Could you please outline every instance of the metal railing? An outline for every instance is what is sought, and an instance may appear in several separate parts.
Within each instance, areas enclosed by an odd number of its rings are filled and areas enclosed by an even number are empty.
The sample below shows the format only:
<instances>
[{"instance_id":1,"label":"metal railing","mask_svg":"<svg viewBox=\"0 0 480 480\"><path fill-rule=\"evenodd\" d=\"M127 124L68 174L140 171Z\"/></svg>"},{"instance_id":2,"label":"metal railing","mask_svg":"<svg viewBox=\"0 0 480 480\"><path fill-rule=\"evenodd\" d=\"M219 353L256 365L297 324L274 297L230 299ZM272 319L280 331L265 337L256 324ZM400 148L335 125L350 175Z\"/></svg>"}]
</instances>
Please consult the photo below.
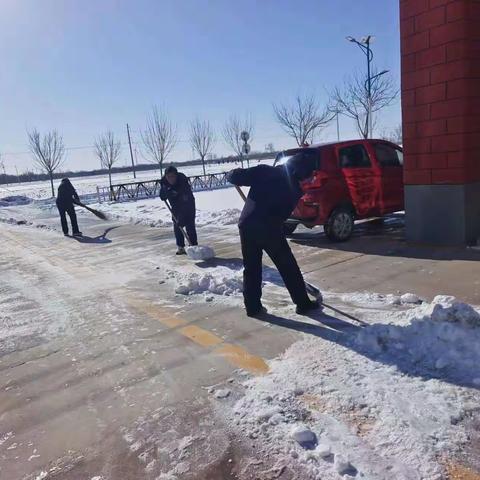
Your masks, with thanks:
<instances>
[{"instance_id":1,"label":"metal railing","mask_svg":"<svg viewBox=\"0 0 480 480\"><path fill-rule=\"evenodd\" d=\"M116 202L125 201L155 197L159 195L161 186L160 179L153 180L127 183L113 185L110 187L97 187L97 192L98 202L112 201ZM229 186L227 179L227 172L203 175L199 175L188 177L193 192L225 188Z\"/></svg>"}]
</instances>

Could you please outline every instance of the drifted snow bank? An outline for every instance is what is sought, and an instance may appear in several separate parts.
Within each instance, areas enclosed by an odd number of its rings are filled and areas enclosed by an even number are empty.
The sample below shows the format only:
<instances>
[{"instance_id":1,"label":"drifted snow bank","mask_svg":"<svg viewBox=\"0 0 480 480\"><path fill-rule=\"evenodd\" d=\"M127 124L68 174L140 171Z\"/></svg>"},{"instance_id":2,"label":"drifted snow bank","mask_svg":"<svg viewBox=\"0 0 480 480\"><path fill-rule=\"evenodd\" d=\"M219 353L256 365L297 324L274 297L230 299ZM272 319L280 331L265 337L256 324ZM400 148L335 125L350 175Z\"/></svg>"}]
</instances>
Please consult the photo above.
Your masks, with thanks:
<instances>
[{"instance_id":1,"label":"drifted snow bank","mask_svg":"<svg viewBox=\"0 0 480 480\"><path fill-rule=\"evenodd\" d=\"M12 195L10 196L4 197L0 199L0 207L5 207L18 206L30 204L33 200L25 196L19 195Z\"/></svg>"},{"instance_id":2,"label":"drifted snow bank","mask_svg":"<svg viewBox=\"0 0 480 480\"><path fill-rule=\"evenodd\" d=\"M245 395L234 405L233 428L239 429L279 467L284 466L301 472L301 478L330 480L342 478L355 478L409 480L417 479L442 480L445 476L441 460L459 453L468 439L461 421L479 409L479 391L468 386L480 385L478 366L480 361L480 315L475 309L450 297L438 296L432 303L412 308L405 318L405 312L384 312L389 324L375 324L348 335L319 329L318 337L309 337L292 345L281 358L271 362L269 375L250 379L245 384Z\"/></svg>"},{"instance_id":3,"label":"drifted snow bank","mask_svg":"<svg viewBox=\"0 0 480 480\"><path fill-rule=\"evenodd\" d=\"M436 296L432 303L414 312L416 316L407 327L388 324L375 324L360 332L354 341L359 350L381 358L386 362L394 361L398 368L410 372L427 369L433 376L472 386L480 386L480 327L480 315L474 308L449 296Z\"/></svg>"},{"instance_id":4,"label":"drifted snow bank","mask_svg":"<svg viewBox=\"0 0 480 480\"><path fill-rule=\"evenodd\" d=\"M243 201L234 188L226 188L222 189L195 193L196 205L196 223L197 227L212 225L217 226L233 226L237 224L243 205ZM148 199L129 202L109 203L101 203L101 209L111 217L116 219L123 220L136 224L142 224L154 227L163 227L172 225L172 221L171 214L159 197Z\"/></svg>"}]
</instances>

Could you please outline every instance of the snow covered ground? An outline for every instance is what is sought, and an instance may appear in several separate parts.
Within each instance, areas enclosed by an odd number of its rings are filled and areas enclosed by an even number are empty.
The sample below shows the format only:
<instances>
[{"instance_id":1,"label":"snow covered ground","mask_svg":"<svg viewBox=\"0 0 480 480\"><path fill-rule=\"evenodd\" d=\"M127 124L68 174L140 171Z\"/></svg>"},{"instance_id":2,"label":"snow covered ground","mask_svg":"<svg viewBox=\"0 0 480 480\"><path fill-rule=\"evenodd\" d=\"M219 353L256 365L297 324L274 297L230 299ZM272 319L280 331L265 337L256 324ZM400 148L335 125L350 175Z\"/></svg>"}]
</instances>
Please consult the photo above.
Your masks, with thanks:
<instances>
[{"instance_id":1,"label":"snow covered ground","mask_svg":"<svg viewBox=\"0 0 480 480\"><path fill-rule=\"evenodd\" d=\"M371 480L446 479L445 468L449 458L460 453L469 439L463 421L479 410L480 365L480 318L479 311L450 297L438 296L432 302L408 307L395 306L384 296L384 309L365 313L370 295L365 295L363 319L374 323L364 328L352 328L342 332L322 327L293 345L279 358L271 361L269 375L247 379L230 410L222 412L230 421L233 431L248 438L276 465L277 473L292 465L303 473L305 479L365 478ZM382 297L377 296L377 308Z\"/></svg>"},{"instance_id":2,"label":"snow covered ground","mask_svg":"<svg viewBox=\"0 0 480 480\"><path fill-rule=\"evenodd\" d=\"M242 208L243 208L243 202L238 193L234 188L222 189L195 193L197 212L196 222L198 226L214 225L223 226L236 225ZM171 226L172 222L171 215L164 203L158 198L126 202L116 203L112 202L92 205L94 208L98 208L112 217L133 223L149 225L153 227L162 226Z\"/></svg>"},{"instance_id":3,"label":"snow covered ground","mask_svg":"<svg viewBox=\"0 0 480 480\"><path fill-rule=\"evenodd\" d=\"M224 385L212 391L212 401L218 403L218 412L230 426L232 434L254 444L259 456L277 465L269 478L277 478L287 467L302 474L296 478L330 480L360 478L371 480L444 480L446 463L462 452L469 439L465 423L480 411L480 348L480 317L478 308L458 302L452 297L438 296L429 304L413 293L382 295L371 292L324 293L325 302L335 305L349 304L349 312L367 323L365 328L320 315L310 319L293 314L291 305L285 306L272 300L287 296L273 271L267 268L265 278L266 304L271 314L308 331L282 355L270 362L268 375L239 379L240 383ZM150 261L159 263L159 283L167 284L179 302L242 305L242 269L240 263L233 261L199 267L193 262L178 263L169 251ZM243 203L234 188L196 193L198 226L205 227L220 226L226 234L236 223ZM94 206L123 221L149 225L154 227L171 226L171 215L158 198L125 203L105 203ZM1 197L0 220L28 225L38 208L56 210L54 205L29 203L35 192L27 191ZM0 332L1 340L13 345L11 336L27 336L27 328L6 311L0 320L7 328ZM85 183L85 192L93 185Z\"/></svg>"}]
</instances>

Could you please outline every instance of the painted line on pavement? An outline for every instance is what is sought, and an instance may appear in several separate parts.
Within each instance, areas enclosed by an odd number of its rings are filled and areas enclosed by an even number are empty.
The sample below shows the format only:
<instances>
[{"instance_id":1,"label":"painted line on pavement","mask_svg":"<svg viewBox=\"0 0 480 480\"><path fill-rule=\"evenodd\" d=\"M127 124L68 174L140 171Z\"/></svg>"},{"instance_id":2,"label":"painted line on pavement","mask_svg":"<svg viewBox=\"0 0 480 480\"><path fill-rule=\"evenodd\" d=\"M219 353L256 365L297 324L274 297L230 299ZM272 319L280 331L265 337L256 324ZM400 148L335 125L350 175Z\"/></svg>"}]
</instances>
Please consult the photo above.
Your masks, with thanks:
<instances>
[{"instance_id":1,"label":"painted line on pavement","mask_svg":"<svg viewBox=\"0 0 480 480\"><path fill-rule=\"evenodd\" d=\"M147 300L133 299L129 298L125 300L130 306L139 311L158 321L167 327L176 329L176 332L202 347L210 349L216 347L211 350L213 354L220 356L236 367L240 368L256 375L266 374L269 370L267 363L262 357L253 355L241 346L224 342L222 338L207 330L195 325L187 325L186 321L173 315L166 309L154 304L146 304Z\"/></svg>"}]
</instances>

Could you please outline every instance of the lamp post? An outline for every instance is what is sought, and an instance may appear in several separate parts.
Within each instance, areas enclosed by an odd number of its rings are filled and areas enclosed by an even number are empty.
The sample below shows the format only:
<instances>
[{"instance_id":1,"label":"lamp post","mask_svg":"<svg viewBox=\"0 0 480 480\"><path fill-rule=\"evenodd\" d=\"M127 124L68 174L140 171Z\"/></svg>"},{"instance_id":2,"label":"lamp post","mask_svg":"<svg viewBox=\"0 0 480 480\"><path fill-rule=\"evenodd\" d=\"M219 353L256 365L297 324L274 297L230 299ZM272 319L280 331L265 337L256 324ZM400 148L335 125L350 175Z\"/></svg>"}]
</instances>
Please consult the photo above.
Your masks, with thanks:
<instances>
[{"instance_id":1,"label":"lamp post","mask_svg":"<svg viewBox=\"0 0 480 480\"><path fill-rule=\"evenodd\" d=\"M371 139L372 135L373 126L372 113L372 85L374 80L377 79L388 71L384 71L372 77L371 74L371 63L373 59L373 53L370 46L372 41L374 37L370 35L364 37L359 41L354 38L350 36L345 38L350 42L357 44L366 56L367 58L367 74L366 87L368 99L368 135Z\"/></svg>"}]
</instances>

